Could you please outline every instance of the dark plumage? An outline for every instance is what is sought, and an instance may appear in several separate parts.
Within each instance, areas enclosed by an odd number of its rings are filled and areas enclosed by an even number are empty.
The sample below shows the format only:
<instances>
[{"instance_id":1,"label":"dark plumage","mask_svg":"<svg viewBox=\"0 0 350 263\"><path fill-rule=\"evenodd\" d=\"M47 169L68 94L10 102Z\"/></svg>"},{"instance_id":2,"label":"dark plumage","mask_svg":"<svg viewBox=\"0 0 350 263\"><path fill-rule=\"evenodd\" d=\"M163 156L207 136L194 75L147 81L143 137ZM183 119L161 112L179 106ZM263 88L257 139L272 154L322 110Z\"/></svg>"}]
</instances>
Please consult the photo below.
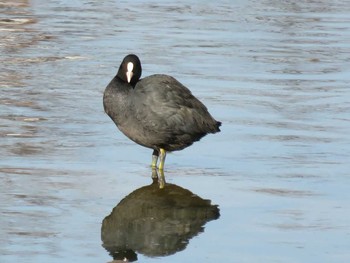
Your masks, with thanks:
<instances>
[{"instance_id":1,"label":"dark plumage","mask_svg":"<svg viewBox=\"0 0 350 263\"><path fill-rule=\"evenodd\" d=\"M222 123L215 120L209 113L207 109L197 98L192 95L191 91L171 76L158 74L149 76L140 80L142 71L140 59L135 55L129 55L125 57L120 66L117 74L108 85L105 90L103 100L105 111L123 133L133 141L148 148L154 149L153 156L152 166L156 167L158 154L160 153L160 160L159 169L163 171L166 151L174 151L183 149L189 146L194 142L199 140L208 133L215 133L220 131L219 127Z\"/></svg>"}]
</instances>

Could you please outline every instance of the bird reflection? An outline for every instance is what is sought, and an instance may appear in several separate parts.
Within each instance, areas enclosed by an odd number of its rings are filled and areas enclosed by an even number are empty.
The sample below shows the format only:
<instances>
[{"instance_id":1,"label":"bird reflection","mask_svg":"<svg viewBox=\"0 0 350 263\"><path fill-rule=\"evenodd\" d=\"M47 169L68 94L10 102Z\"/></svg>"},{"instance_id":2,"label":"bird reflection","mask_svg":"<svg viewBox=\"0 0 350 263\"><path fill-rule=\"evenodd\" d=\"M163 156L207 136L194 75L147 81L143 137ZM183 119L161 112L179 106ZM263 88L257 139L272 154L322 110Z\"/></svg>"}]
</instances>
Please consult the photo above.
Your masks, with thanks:
<instances>
[{"instance_id":1,"label":"bird reflection","mask_svg":"<svg viewBox=\"0 0 350 263\"><path fill-rule=\"evenodd\" d=\"M211 205L211 201L203 199L194 194L190 191L174 184L165 184L163 174L159 179L154 169L152 176L153 183L147 186L142 187L134 191L127 196L113 209L111 214L104 218L102 224L101 235L103 246L110 254L114 260L126 260L130 262L137 260L137 252L149 257L157 257L170 255L185 249L191 238L204 231L204 226L206 222L219 218L219 210L217 205ZM163 184L163 188L158 186Z\"/></svg>"}]
</instances>

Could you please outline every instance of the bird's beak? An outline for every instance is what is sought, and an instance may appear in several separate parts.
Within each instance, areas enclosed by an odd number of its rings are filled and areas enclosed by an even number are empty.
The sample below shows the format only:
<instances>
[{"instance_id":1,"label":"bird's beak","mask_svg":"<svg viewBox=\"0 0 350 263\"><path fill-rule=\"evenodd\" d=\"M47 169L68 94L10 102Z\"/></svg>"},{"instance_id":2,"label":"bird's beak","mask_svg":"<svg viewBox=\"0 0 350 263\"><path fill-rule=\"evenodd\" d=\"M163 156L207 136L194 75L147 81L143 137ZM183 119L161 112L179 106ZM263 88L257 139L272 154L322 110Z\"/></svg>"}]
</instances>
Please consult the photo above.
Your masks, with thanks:
<instances>
[{"instance_id":1,"label":"bird's beak","mask_svg":"<svg viewBox=\"0 0 350 263\"><path fill-rule=\"evenodd\" d=\"M129 84L133 75L133 68L134 66L132 62L129 62L127 65L127 71L126 73L127 81Z\"/></svg>"}]
</instances>

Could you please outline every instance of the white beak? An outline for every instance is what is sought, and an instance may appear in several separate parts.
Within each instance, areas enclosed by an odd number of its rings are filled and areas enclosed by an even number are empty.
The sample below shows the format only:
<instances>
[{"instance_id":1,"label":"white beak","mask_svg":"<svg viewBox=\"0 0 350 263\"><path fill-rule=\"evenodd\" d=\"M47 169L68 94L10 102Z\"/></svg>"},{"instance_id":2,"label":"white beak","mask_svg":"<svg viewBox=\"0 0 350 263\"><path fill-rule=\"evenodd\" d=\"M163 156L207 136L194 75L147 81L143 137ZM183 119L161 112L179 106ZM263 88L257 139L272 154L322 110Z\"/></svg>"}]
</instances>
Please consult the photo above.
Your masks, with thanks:
<instances>
[{"instance_id":1,"label":"white beak","mask_svg":"<svg viewBox=\"0 0 350 263\"><path fill-rule=\"evenodd\" d=\"M133 75L133 72L132 71L134 66L132 62L129 62L127 65L127 70L126 74L127 78L127 81L129 84Z\"/></svg>"}]
</instances>

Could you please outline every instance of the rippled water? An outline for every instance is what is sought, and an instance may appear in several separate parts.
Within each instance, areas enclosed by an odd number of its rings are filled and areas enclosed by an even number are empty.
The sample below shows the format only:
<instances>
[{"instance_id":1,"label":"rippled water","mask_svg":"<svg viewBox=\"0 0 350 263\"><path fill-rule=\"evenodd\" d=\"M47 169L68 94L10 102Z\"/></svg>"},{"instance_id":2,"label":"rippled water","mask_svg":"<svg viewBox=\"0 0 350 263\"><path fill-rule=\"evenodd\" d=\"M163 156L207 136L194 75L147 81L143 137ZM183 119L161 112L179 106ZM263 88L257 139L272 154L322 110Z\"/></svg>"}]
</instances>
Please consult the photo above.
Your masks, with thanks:
<instances>
[{"instance_id":1,"label":"rippled water","mask_svg":"<svg viewBox=\"0 0 350 263\"><path fill-rule=\"evenodd\" d=\"M223 122L222 133L208 136L188 149L170 154L167 159L166 181L181 189L174 200L166 198L167 210L153 219L144 213L148 229L165 230L158 232L137 231L138 224L126 226L134 230L138 246L125 246L142 262L349 262L350 224L350 165L350 51L350 6L348 1L160 1L0 1L0 84L1 88L0 103L0 262L108 262L118 258L115 249L111 252L103 241L104 218L113 218L124 202L151 185L150 151L131 142L120 133L102 110L102 92L115 73L121 60L128 53L138 53L143 63L143 74L166 73L174 76L191 89L208 107L213 116ZM192 204L188 192L219 207L220 216L211 217L194 224L193 213L179 213L183 208L168 205L179 200ZM139 213L144 204L139 201L131 203L124 217ZM154 209L160 213L163 203L154 201Z\"/></svg>"}]
</instances>

